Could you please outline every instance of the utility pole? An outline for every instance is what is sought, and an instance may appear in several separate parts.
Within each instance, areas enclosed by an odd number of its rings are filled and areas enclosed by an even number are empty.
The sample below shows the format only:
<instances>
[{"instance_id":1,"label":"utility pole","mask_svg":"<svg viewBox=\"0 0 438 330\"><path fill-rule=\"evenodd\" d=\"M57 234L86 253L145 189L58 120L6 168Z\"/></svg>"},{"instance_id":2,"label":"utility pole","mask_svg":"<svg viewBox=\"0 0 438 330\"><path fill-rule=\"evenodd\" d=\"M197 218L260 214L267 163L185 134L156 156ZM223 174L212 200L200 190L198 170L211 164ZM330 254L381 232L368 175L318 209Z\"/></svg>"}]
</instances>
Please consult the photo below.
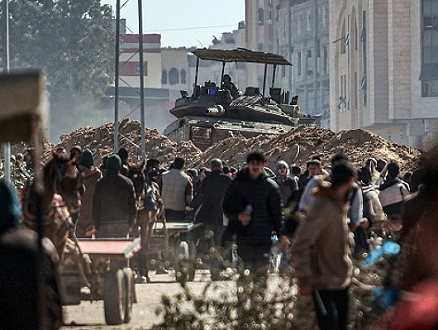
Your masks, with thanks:
<instances>
[{"instance_id":1,"label":"utility pole","mask_svg":"<svg viewBox=\"0 0 438 330\"><path fill-rule=\"evenodd\" d=\"M9 0L4 0L3 2L4 8L3 6L4 25L3 48L3 65L4 73L9 73L10 70L9 55ZM4 159L5 179L8 183L11 179L10 148L10 143L3 143Z\"/></svg>"},{"instance_id":2,"label":"utility pole","mask_svg":"<svg viewBox=\"0 0 438 330\"><path fill-rule=\"evenodd\" d=\"M140 86L140 107L141 129L141 152L142 160L145 160L145 121L144 90L144 62L143 55L144 57L143 48L143 37L142 4L142 0L138 0L138 9L139 31L139 52Z\"/></svg>"},{"instance_id":3,"label":"utility pole","mask_svg":"<svg viewBox=\"0 0 438 330\"><path fill-rule=\"evenodd\" d=\"M115 86L114 97L115 105L114 128L114 154L118 151L119 121L119 68L120 46L119 44L120 40L120 0L116 0L116 24L115 57Z\"/></svg>"}]
</instances>

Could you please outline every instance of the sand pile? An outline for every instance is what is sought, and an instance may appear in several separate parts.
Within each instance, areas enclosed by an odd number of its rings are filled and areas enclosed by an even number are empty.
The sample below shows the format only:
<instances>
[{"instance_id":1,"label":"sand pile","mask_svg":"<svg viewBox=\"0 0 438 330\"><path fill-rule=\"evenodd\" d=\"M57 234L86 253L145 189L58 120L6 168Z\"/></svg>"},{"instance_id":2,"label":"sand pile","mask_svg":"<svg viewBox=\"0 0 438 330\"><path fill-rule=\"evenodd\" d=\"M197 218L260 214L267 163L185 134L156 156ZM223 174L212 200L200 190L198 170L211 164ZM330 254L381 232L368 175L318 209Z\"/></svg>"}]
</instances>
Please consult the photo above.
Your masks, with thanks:
<instances>
[{"instance_id":1,"label":"sand pile","mask_svg":"<svg viewBox=\"0 0 438 330\"><path fill-rule=\"evenodd\" d=\"M185 158L188 167L208 165L209 160L213 158L221 158L230 166L236 167L244 166L246 155L251 150L261 150L265 152L268 158L268 166L272 168L278 160L282 159L291 164L300 166L304 169L306 163L313 155L319 155L324 164L330 164L330 159L339 151L345 152L355 166L361 167L368 157L382 158L388 161L394 160L400 163L402 172L414 169L421 154L420 150L409 148L405 146L390 142L372 132L362 129L343 131L338 133L318 127L299 126L289 132L278 136L259 136L251 138L236 136L223 140L203 152L193 145L191 141L183 142L179 146L164 136L156 129L145 128L145 142L146 158L157 158L167 167L177 155ZM91 149L95 156L95 165L101 164L103 157L113 153L114 145L114 125L110 123L99 127L84 127L76 130L70 134L61 137L61 142L57 145L52 145L48 143L44 144L46 158L50 150L62 145L68 150L75 145ZM124 147L129 151L131 162L141 161L141 125L139 121L133 121L126 119L119 124L119 148ZM23 144L12 146L11 153L23 152L27 146Z\"/></svg>"}]
</instances>

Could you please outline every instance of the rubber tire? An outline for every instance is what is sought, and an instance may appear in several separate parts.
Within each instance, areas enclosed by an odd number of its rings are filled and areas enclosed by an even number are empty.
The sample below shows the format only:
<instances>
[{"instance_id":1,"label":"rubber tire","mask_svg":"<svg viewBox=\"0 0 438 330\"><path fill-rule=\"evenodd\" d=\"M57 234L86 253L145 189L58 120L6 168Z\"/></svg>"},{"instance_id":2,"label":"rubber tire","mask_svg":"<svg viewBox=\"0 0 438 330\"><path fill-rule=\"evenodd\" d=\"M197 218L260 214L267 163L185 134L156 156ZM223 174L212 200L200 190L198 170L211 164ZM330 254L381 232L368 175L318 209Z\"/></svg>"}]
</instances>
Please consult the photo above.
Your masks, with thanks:
<instances>
[{"instance_id":1,"label":"rubber tire","mask_svg":"<svg viewBox=\"0 0 438 330\"><path fill-rule=\"evenodd\" d=\"M125 283L126 289L125 287L126 293L126 300L124 318L123 322L125 323L129 323L131 321L132 317L132 313L133 303L135 300L135 295L134 274L132 270L132 269L127 267L123 269Z\"/></svg>"},{"instance_id":2,"label":"rubber tire","mask_svg":"<svg viewBox=\"0 0 438 330\"><path fill-rule=\"evenodd\" d=\"M119 325L124 322L126 302L126 296L127 298L126 290L125 275L122 269L117 270L108 272L105 276L104 291L104 302L105 320L108 325Z\"/></svg>"}]
</instances>

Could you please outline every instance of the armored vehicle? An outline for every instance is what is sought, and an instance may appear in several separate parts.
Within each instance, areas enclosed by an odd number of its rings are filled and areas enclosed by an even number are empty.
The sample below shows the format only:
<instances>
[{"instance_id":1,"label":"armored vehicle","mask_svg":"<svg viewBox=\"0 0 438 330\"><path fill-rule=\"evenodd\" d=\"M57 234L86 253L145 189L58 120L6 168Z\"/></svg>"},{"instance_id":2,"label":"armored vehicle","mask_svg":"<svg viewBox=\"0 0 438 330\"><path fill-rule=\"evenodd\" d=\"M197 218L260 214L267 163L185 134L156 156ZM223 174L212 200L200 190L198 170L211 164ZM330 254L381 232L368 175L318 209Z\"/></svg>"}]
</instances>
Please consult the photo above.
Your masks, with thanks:
<instances>
[{"instance_id":1,"label":"armored vehicle","mask_svg":"<svg viewBox=\"0 0 438 330\"><path fill-rule=\"evenodd\" d=\"M301 116L297 102L298 96L293 97L289 104L289 91L274 87L276 67L280 65L289 66L293 64L281 55L264 52L258 52L240 48L232 50L210 49L203 48L191 51L197 58L193 93L189 95L187 91L180 91L181 97L176 100L174 108L169 110L177 119L164 129L164 134L177 143L190 140L199 148L203 150L225 138L239 134L245 137L251 137L261 134L281 134L289 131L297 124L313 124L316 119L306 116ZM248 86L241 92L234 91L226 79L225 68L226 63L237 63L239 62L264 64L263 88ZM201 60L222 62L222 71L220 76L222 84L218 85L214 82L208 81L202 85L198 84L198 75ZM272 66L272 83L269 89L269 96L266 96L266 90L268 66Z\"/></svg>"}]
</instances>

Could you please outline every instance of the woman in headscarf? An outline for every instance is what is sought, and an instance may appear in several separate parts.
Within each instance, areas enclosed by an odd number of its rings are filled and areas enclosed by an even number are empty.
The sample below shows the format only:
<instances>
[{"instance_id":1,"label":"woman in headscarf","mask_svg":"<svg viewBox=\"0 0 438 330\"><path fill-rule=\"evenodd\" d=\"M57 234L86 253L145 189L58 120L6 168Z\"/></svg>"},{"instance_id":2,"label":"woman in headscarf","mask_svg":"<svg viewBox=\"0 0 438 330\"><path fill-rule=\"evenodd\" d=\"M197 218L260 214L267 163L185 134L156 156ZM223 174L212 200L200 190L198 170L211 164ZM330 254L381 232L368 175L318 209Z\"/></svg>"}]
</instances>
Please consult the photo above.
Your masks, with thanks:
<instances>
[{"instance_id":1,"label":"woman in headscarf","mask_svg":"<svg viewBox=\"0 0 438 330\"><path fill-rule=\"evenodd\" d=\"M274 179L277 183L279 185L283 201L284 209L283 208L284 216L284 230L286 235L290 238L292 238L294 233L298 227L299 223L299 219L295 215L296 210L299 197L299 191L298 180L295 180L290 174L290 169L288 164L285 160L281 160L276 163L274 171L275 175Z\"/></svg>"},{"instance_id":2,"label":"woman in headscarf","mask_svg":"<svg viewBox=\"0 0 438 330\"><path fill-rule=\"evenodd\" d=\"M298 187L296 181L291 178L289 166L287 162L283 160L279 160L276 164L274 172L275 174L275 180L279 186L281 191L282 196L284 205L288 205L295 192L298 191Z\"/></svg>"}]
</instances>

